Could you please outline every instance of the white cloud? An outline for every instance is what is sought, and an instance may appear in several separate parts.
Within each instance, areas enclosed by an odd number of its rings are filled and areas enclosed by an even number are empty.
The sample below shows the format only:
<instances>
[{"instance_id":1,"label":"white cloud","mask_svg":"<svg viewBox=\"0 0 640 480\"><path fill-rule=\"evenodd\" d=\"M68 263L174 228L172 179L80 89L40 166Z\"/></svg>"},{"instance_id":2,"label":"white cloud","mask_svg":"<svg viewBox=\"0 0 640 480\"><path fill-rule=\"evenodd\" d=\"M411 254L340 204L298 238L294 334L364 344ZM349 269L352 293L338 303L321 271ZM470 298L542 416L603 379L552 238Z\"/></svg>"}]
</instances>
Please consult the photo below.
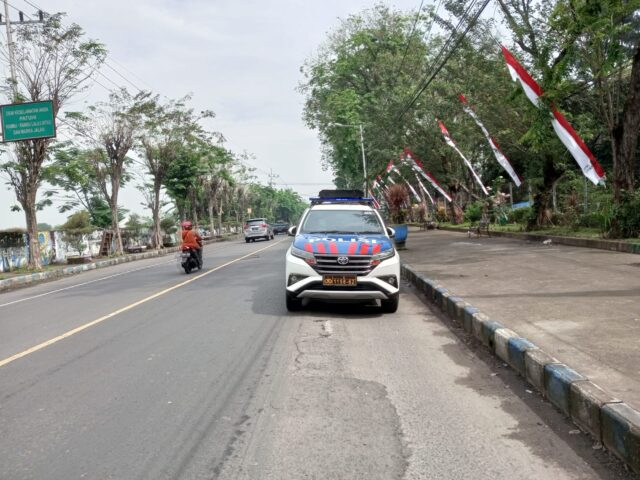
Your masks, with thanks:
<instances>
[{"instance_id":1,"label":"white cloud","mask_svg":"<svg viewBox=\"0 0 640 480\"><path fill-rule=\"evenodd\" d=\"M278 183L289 182L293 188L306 196L331 183L332 174L321 169L319 144L314 134L302 122L302 98L295 90L300 80L300 67L326 37L326 33L337 26L338 20L375 4L376 0L247 0L241 2L234 0L51 0L47 2L34 2L53 11L67 11L69 20L80 24L89 36L104 42L110 51L111 65L142 88L150 88L164 96L175 99L193 91L193 107L200 109L213 109L218 116L208 125L229 137L231 148L236 151L246 150L256 155L257 176L263 181L268 180L264 171L271 169L279 176ZM8 212L8 205L16 202L13 193L0 189L0 228L24 225L24 215ZM140 205L141 197L132 185L122 191L122 202L132 211L146 214ZM92 102L105 97L103 87L93 86L89 92L78 96L70 108L81 109L84 101ZM39 221L58 224L66 219L53 208L48 208L39 214ZM402 0L393 3L405 10L417 8L419 1ZM102 72L117 83L131 87L106 66ZM113 87L105 78L96 77L104 86ZM27 14L32 10L25 4L20 6Z\"/></svg>"}]
</instances>

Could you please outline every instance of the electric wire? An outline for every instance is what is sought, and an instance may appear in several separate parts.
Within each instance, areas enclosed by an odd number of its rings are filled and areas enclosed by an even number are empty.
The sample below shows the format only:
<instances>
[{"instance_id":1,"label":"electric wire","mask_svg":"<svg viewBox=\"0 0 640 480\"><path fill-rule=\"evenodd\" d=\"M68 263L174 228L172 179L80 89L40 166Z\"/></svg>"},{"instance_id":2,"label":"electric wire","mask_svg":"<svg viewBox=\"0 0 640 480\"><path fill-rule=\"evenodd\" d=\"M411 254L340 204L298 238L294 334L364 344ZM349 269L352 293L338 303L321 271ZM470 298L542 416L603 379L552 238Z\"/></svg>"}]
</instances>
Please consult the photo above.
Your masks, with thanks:
<instances>
[{"instance_id":1,"label":"electric wire","mask_svg":"<svg viewBox=\"0 0 640 480\"><path fill-rule=\"evenodd\" d=\"M398 117L400 121L408 111L415 103L437 75L457 49L464 38L471 28L472 28L479 17L488 4L490 0L485 0L484 2L469 22L466 28L458 38L453 46L446 55L440 64L427 80L423 84L409 103Z\"/></svg>"}]
</instances>

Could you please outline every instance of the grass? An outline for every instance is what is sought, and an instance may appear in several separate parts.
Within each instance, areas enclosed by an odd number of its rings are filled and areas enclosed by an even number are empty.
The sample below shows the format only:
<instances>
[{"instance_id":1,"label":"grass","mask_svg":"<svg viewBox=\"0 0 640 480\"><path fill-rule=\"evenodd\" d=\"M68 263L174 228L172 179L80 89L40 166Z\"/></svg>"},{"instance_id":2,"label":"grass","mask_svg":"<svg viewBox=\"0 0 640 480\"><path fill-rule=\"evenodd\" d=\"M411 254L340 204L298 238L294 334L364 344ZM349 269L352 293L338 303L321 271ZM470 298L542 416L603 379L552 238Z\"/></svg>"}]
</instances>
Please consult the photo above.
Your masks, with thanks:
<instances>
[{"instance_id":1,"label":"grass","mask_svg":"<svg viewBox=\"0 0 640 480\"><path fill-rule=\"evenodd\" d=\"M27 267L21 267L16 269L9 272L4 272L0 274L0 280L2 280L18 276L31 274L34 273L42 273L42 272L58 270L63 268L67 265L63 264L55 264L51 265L43 265L41 270L34 269L30 269Z\"/></svg>"}]
</instances>

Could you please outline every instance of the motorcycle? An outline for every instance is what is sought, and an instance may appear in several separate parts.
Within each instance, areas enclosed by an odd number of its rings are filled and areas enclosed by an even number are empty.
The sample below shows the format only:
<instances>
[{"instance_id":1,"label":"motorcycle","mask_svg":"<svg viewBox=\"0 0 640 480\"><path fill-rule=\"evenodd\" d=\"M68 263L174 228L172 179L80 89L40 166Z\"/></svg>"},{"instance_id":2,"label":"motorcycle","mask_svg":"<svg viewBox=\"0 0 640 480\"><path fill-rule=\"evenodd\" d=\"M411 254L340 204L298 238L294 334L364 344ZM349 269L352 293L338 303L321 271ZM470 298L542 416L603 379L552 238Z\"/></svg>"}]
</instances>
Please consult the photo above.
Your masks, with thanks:
<instances>
[{"instance_id":1,"label":"motorcycle","mask_svg":"<svg viewBox=\"0 0 640 480\"><path fill-rule=\"evenodd\" d=\"M192 270L203 268L199 264L196 250L192 248L187 249L182 251L179 256L179 260L181 268L183 268L186 274L190 274Z\"/></svg>"}]
</instances>

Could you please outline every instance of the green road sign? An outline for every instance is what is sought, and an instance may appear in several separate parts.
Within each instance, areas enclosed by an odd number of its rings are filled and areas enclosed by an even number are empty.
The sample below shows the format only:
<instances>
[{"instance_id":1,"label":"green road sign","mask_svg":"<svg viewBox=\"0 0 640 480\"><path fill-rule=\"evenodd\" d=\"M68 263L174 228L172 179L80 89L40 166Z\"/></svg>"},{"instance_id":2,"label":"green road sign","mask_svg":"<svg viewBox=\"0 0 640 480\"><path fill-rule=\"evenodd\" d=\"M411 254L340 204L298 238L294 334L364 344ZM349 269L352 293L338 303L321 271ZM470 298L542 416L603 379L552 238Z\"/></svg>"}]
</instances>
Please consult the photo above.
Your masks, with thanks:
<instances>
[{"instance_id":1,"label":"green road sign","mask_svg":"<svg viewBox=\"0 0 640 480\"><path fill-rule=\"evenodd\" d=\"M2 125L3 141L10 142L42 138L48 138L55 137L56 133L52 101L11 104L0 106L0 116Z\"/></svg>"}]
</instances>

